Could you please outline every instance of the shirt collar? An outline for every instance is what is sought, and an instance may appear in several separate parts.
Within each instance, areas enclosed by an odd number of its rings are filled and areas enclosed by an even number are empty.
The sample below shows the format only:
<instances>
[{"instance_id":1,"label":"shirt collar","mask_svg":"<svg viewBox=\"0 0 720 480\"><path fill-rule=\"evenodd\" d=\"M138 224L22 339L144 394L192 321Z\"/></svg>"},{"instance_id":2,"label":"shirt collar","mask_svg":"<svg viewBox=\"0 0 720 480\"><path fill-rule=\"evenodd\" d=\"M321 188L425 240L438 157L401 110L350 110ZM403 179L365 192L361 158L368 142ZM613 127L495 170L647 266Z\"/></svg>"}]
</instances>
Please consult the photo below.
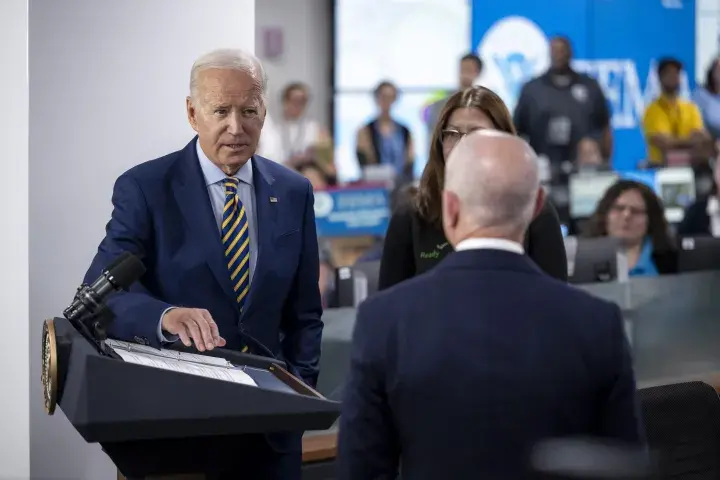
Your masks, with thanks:
<instances>
[{"instance_id":1,"label":"shirt collar","mask_svg":"<svg viewBox=\"0 0 720 480\"><path fill-rule=\"evenodd\" d=\"M491 238L470 238L460 242L455 248L456 251L479 249L487 249L502 250L524 255L524 248L518 243L507 239Z\"/></svg>"},{"instance_id":2,"label":"shirt collar","mask_svg":"<svg viewBox=\"0 0 720 480\"><path fill-rule=\"evenodd\" d=\"M206 186L212 185L220 182L227 178L226 174L209 159L202 149L198 140L196 143L196 150L200 165L206 182ZM253 185L253 175L252 162L250 159L232 176L249 185Z\"/></svg>"}]
</instances>

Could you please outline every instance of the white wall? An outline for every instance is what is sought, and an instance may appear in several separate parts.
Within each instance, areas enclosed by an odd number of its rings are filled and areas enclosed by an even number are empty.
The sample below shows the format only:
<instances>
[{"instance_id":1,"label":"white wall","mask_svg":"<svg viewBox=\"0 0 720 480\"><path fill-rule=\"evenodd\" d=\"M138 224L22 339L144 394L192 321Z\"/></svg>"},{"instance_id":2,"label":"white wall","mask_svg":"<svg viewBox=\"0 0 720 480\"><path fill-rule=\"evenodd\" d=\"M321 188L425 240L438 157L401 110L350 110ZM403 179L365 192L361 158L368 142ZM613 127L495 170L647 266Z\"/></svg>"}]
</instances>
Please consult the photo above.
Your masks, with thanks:
<instances>
[{"instance_id":1,"label":"white wall","mask_svg":"<svg viewBox=\"0 0 720 480\"><path fill-rule=\"evenodd\" d=\"M42 319L59 315L69 303L103 235L111 210L111 190L116 177L131 166L183 147L194 134L186 122L185 104L191 64L198 55L217 47L241 47L254 50L254 0L133 0L111 1L87 0L30 0L30 175L33 183L30 204L31 432L31 478L106 480L115 479L115 468L97 445L86 445L60 412L49 418L43 413L39 380L39 342Z\"/></svg>"},{"instance_id":2,"label":"white wall","mask_svg":"<svg viewBox=\"0 0 720 480\"><path fill-rule=\"evenodd\" d=\"M2 167L3 186L0 190L2 229L0 252L0 303L2 307L3 345L0 349L0 430L2 437L0 452L0 478L24 479L29 477L28 368L28 183L28 123L27 38L27 0L1 0L0 5L0 65L3 73L0 77L0 91L4 92L3 106L0 110L0 144L3 150ZM39 374L34 378L39 382Z\"/></svg>"},{"instance_id":3,"label":"white wall","mask_svg":"<svg viewBox=\"0 0 720 480\"><path fill-rule=\"evenodd\" d=\"M701 85L705 80L706 70L715 57L720 56L720 0L697 0L696 7L696 78Z\"/></svg>"},{"instance_id":4,"label":"white wall","mask_svg":"<svg viewBox=\"0 0 720 480\"><path fill-rule=\"evenodd\" d=\"M279 95L285 85L293 81L301 81L309 85L312 90L312 101L307 110L310 116L320 121L329 128L331 97L331 61L330 57L332 37L331 22L331 5L333 0L259 0L256 5L256 40L257 52L268 72L270 88L269 100L271 117L276 118L279 114ZM262 53L262 32L264 27L278 27L283 30L284 40L284 55L276 60L264 59Z\"/></svg>"}]
</instances>

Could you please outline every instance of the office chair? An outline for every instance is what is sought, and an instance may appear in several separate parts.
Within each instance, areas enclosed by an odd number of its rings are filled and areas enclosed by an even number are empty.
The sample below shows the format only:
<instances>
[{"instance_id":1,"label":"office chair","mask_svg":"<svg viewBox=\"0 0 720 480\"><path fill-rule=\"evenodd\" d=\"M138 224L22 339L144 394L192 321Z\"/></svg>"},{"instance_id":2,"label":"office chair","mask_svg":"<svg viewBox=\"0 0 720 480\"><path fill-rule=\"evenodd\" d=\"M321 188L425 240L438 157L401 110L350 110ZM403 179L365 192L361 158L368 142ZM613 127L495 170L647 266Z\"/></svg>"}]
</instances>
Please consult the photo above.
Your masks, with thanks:
<instances>
[{"instance_id":1,"label":"office chair","mask_svg":"<svg viewBox=\"0 0 720 480\"><path fill-rule=\"evenodd\" d=\"M703 382L688 382L642 389L638 391L646 429L648 445L655 455L657 472L654 478L663 479L720 479L720 398L713 387Z\"/></svg>"}]
</instances>

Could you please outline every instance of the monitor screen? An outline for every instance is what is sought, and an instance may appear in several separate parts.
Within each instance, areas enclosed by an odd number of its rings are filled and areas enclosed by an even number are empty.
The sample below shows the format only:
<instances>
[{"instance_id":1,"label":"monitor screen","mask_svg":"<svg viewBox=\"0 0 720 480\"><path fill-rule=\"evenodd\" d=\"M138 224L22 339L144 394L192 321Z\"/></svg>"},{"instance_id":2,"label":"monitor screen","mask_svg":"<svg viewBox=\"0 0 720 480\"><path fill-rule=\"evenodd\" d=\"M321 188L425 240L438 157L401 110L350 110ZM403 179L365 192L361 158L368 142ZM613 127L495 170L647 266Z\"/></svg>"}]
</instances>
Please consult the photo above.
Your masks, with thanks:
<instances>
[{"instance_id":1,"label":"monitor screen","mask_svg":"<svg viewBox=\"0 0 720 480\"><path fill-rule=\"evenodd\" d=\"M694 201L696 196L695 181L695 174L691 168L666 168L657 171L655 175L655 191L662 201L665 208L665 212L666 220L670 223L678 223L682 221L685 209Z\"/></svg>"},{"instance_id":2,"label":"monitor screen","mask_svg":"<svg viewBox=\"0 0 720 480\"><path fill-rule=\"evenodd\" d=\"M598 202L605 193L607 189L617 181L619 177L617 173L613 172L594 172L592 173L580 173L571 175L569 179L569 198L570 214L572 218L586 218L591 216L594 212Z\"/></svg>"}]
</instances>

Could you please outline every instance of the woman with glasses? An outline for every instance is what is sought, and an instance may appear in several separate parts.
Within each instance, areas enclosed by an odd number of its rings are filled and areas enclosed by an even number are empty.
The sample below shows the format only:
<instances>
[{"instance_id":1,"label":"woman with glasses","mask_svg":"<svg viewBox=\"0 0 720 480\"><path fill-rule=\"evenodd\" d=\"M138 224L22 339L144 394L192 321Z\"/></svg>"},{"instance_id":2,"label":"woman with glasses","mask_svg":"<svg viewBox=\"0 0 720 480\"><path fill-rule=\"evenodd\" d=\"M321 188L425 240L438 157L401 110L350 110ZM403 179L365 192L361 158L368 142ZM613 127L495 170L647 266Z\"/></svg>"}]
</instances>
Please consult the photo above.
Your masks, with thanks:
<instances>
[{"instance_id":1,"label":"woman with glasses","mask_svg":"<svg viewBox=\"0 0 720 480\"><path fill-rule=\"evenodd\" d=\"M677 272L677 255L669 231L662 204L651 188L639 182L628 180L620 180L608 189L598 204L595 212L588 222L586 236L591 237L600 237L609 236L620 240L626 252L630 276L654 276Z\"/></svg>"},{"instance_id":2,"label":"woman with glasses","mask_svg":"<svg viewBox=\"0 0 720 480\"><path fill-rule=\"evenodd\" d=\"M477 86L456 93L449 98L433 131L428 162L424 170L417 193L413 200L393 213L386 236L380 268L379 289L384 289L430 270L453 250L443 234L441 214L441 195L443 187L445 162L454 146L468 133L480 129L492 129L516 135L510 114L502 100L492 90ZM563 281L567 281L567 261L561 229L557 213L550 203L546 202L545 206L529 227L525 240L525 251L541 269L551 276Z\"/></svg>"}]
</instances>

